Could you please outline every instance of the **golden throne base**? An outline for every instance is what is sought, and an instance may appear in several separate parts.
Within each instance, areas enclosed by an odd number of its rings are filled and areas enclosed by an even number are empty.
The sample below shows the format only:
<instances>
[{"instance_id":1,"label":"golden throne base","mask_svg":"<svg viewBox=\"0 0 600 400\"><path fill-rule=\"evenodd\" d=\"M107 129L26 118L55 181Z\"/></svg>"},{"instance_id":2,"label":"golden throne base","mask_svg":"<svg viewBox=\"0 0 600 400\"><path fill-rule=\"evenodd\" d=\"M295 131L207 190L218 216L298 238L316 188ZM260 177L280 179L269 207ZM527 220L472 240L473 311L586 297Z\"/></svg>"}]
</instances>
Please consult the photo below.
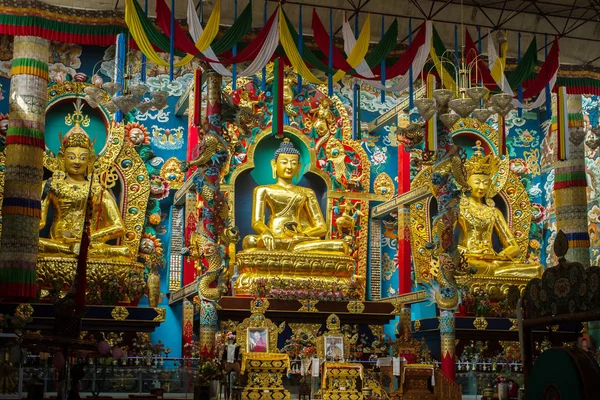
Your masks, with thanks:
<instances>
[{"instance_id":1,"label":"golden throne base","mask_svg":"<svg viewBox=\"0 0 600 400\"><path fill-rule=\"evenodd\" d=\"M341 255L330 255L303 253L303 254L284 251L249 250L236 253L236 260L239 275L234 286L236 295L250 295L257 278L271 278L275 277L291 283L312 280L317 280L323 282L335 282L342 285L349 284L355 274L356 262L352 257Z\"/></svg>"},{"instance_id":2,"label":"golden throne base","mask_svg":"<svg viewBox=\"0 0 600 400\"><path fill-rule=\"evenodd\" d=\"M86 285L88 290L86 297L88 301L99 302L107 276L116 276L122 289L128 285L130 273L137 272L143 275L144 269L144 265L136 261L100 259L91 259L87 261ZM58 290L62 292L68 291L73 281L77 267L77 258L46 257L42 257L38 258L36 274L38 285L43 294L50 290Z\"/></svg>"},{"instance_id":3,"label":"golden throne base","mask_svg":"<svg viewBox=\"0 0 600 400\"><path fill-rule=\"evenodd\" d=\"M509 289L512 286L517 286L520 292L523 293L524 289L531 279L532 278L527 278L507 276L474 276L464 280L471 293L475 293L476 289L481 289L489 295L490 300L495 301L501 301L505 299Z\"/></svg>"}]
</instances>

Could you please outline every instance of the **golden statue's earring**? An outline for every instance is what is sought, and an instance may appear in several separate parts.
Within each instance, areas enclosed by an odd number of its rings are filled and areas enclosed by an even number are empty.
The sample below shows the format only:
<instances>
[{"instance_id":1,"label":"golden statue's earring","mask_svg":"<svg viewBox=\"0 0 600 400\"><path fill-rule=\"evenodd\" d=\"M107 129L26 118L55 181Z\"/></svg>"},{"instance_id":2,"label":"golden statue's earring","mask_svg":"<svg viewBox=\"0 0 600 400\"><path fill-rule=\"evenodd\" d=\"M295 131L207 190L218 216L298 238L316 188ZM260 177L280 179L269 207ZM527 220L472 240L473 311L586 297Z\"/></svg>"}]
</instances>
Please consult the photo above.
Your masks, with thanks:
<instances>
[{"instance_id":1,"label":"golden statue's earring","mask_svg":"<svg viewBox=\"0 0 600 400\"><path fill-rule=\"evenodd\" d=\"M272 171L272 177L275 181L277 179L276 170L273 166Z\"/></svg>"}]
</instances>

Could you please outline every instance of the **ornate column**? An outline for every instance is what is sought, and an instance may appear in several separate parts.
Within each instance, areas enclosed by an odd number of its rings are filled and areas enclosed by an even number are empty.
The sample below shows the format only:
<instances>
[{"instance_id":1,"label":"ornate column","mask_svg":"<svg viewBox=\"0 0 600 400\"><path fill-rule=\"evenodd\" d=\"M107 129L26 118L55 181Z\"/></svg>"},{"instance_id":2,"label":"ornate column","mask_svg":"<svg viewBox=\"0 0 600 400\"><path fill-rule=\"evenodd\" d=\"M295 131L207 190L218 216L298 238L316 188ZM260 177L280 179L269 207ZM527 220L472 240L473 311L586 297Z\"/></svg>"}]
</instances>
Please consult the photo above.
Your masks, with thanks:
<instances>
[{"instance_id":1,"label":"ornate column","mask_svg":"<svg viewBox=\"0 0 600 400\"><path fill-rule=\"evenodd\" d=\"M45 114L47 99L49 40L31 36L16 36L14 40L14 45L10 87L9 108L9 125L6 141L5 181L2 208L2 223L3 227L0 242L0 292L2 297L29 299L36 297L36 266L38 247L43 172Z\"/></svg>"},{"instance_id":2,"label":"ornate column","mask_svg":"<svg viewBox=\"0 0 600 400\"><path fill-rule=\"evenodd\" d=\"M453 381L457 380L456 379L455 343L455 310L441 309L440 312L440 328L441 350L441 368L445 375Z\"/></svg>"},{"instance_id":3,"label":"ornate column","mask_svg":"<svg viewBox=\"0 0 600 400\"><path fill-rule=\"evenodd\" d=\"M412 264L411 259L410 232L410 207L400 207L398 210L398 247L399 279L398 286L400 294L410 293L412 289L411 268ZM410 181L410 153L406 151L403 143L398 143L398 195L404 194L410 191L411 182Z\"/></svg>"},{"instance_id":4,"label":"ornate column","mask_svg":"<svg viewBox=\"0 0 600 400\"><path fill-rule=\"evenodd\" d=\"M587 186L585 166L584 144L585 134L581 112L582 105L581 96L569 96L567 103L569 122L569 151L567 160L557 162L555 168L554 193L556 208L557 230L562 230L566 235L569 241L569 250L566 256L570 261L579 262L586 266L590 266L590 256L589 252L590 242L588 232L587 203Z\"/></svg>"}]
</instances>

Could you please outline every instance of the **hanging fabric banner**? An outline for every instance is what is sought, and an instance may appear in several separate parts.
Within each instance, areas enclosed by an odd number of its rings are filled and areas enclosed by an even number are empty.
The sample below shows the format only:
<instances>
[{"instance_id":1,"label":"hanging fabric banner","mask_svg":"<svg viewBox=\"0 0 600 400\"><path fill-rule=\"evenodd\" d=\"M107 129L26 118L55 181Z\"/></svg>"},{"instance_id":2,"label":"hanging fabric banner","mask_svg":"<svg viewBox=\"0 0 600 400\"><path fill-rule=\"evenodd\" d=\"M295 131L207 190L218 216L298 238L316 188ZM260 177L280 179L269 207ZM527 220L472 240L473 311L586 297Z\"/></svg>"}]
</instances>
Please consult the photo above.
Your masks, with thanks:
<instances>
[{"instance_id":1,"label":"hanging fabric banner","mask_svg":"<svg viewBox=\"0 0 600 400\"><path fill-rule=\"evenodd\" d=\"M310 70L302 58L307 56L308 51L305 51L301 57L296 47L296 42L291 34L282 8L280 6L279 13L279 19L280 37L281 43L288 58L293 67L298 73L302 75L305 80L317 85L322 85L327 83L327 80L319 80Z\"/></svg>"},{"instance_id":2,"label":"hanging fabric banner","mask_svg":"<svg viewBox=\"0 0 600 400\"><path fill-rule=\"evenodd\" d=\"M140 49L147 57L152 62L159 66L169 67L171 65L161 58L155 50L152 44L158 45L159 37L165 37L154 28L143 12L140 14L139 6L135 0L125 0L125 20L131 34L137 45ZM179 61L174 64L175 67L180 67L191 62L194 56L188 54ZM154 40L150 41L147 30L151 32L152 39Z\"/></svg>"},{"instance_id":3,"label":"hanging fabric banner","mask_svg":"<svg viewBox=\"0 0 600 400\"><path fill-rule=\"evenodd\" d=\"M272 88L273 96L272 133L278 137L283 138L283 130L284 122L283 124L284 103L283 99L284 83L284 66L280 58L276 58L274 62L274 69L273 90Z\"/></svg>"},{"instance_id":4,"label":"hanging fabric banner","mask_svg":"<svg viewBox=\"0 0 600 400\"><path fill-rule=\"evenodd\" d=\"M207 49L216 36L219 28L220 20L220 0L217 1L208 21L206 28L195 44L190 38L177 21L174 26L175 34L175 44L178 49L192 55L196 56ZM162 31L166 33L170 31L171 15L171 11L164 0L156 0L156 8L157 22Z\"/></svg>"},{"instance_id":5,"label":"hanging fabric banner","mask_svg":"<svg viewBox=\"0 0 600 400\"><path fill-rule=\"evenodd\" d=\"M537 58L537 47L536 38L534 35L530 44L525 53L522 57L515 70L508 72L506 72L506 76L511 88L514 90L526 80L533 72L538 61Z\"/></svg>"},{"instance_id":6,"label":"hanging fabric banner","mask_svg":"<svg viewBox=\"0 0 600 400\"><path fill-rule=\"evenodd\" d=\"M368 78L363 81L378 90L384 90L388 92L400 92L408 89L409 85L411 84L409 75L406 73L412 65L413 71L422 71L429 56L431 43L431 38L433 30L431 20L422 25L414 40L399 60L394 65L387 69L392 77L403 75L399 83L390 87L383 86L377 79L381 76L376 76L365 61L361 62L355 69L364 78ZM344 51L347 53L351 52L356 41L349 23L346 20L343 25ZM419 75L416 73L413 80Z\"/></svg>"},{"instance_id":7,"label":"hanging fabric banner","mask_svg":"<svg viewBox=\"0 0 600 400\"><path fill-rule=\"evenodd\" d=\"M553 78L556 79L556 75L560 65L559 58L559 41L557 36L538 75L527 87L524 91L523 96L524 99L530 98L538 94L550 83ZM552 84L549 88L552 89Z\"/></svg>"},{"instance_id":8,"label":"hanging fabric banner","mask_svg":"<svg viewBox=\"0 0 600 400\"><path fill-rule=\"evenodd\" d=\"M210 51L214 54L221 54L229 50L245 36L250 31L252 23L252 2L251 0L234 23L225 33L221 39L215 39L208 48L204 52L206 57L213 60L217 60L217 56L209 56ZM193 0L188 0L187 20L189 28L189 32L194 42L197 42L203 33L203 29L194 5Z\"/></svg>"},{"instance_id":9,"label":"hanging fabric banner","mask_svg":"<svg viewBox=\"0 0 600 400\"><path fill-rule=\"evenodd\" d=\"M434 26L433 30L430 51L430 55L436 70L441 80L441 85L455 93L457 93L457 88L455 80L456 72L452 63L447 60L445 54L447 51Z\"/></svg>"},{"instance_id":10,"label":"hanging fabric banner","mask_svg":"<svg viewBox=\"0 0 600 400\"><path fill-rule=\"evenodd\" d=\"M437 115L435 112L430 119L426 121L425 151L437 151ZM427 75L426 92L426 98L433 98L433 94L436 87L435 77L432 73Z\"/></svg>"},{"instance_id":11,"label":"hanging fabric banner","mask_svg":"<svg viewBox=\"0 0 600 400\"><path fill-rule=\"evenodd\" d=\"M485 87L491 91L498 89L498 86L490 71L483 61L468 30L465 27L465 46L466 62L471 70L471 82L482 82Z\"/></svg>"},{"instance_id":12,"label":"hanging fabric banner","mask_svg":"<svg viewBox=\"0 0 600 400\"><path fill-rule=\"evenodd\" d=\"M340 80L346 72L351 70L364 61L369 46L370 38L370 13L361 31L359 37L351 51L347 53L349 56L347 60L335 46L331 49L333 57L333 67L339 70L336 74L341 74ZM314 35L314 39L321 51L325 54L330 54L329 35L318 16L315 9L313 8L312 26Z\"/></svg>"},{"instance_id":13,"label":"hanging fabric banner","mask_svg":"<svg viewBox=\"0 0 600 400\"><path fill-rule=\"evenodd\" d=\"M566 160L568 156L569 134L569 119L567 103L568 97L566 87L562 86L558 88L557 105L557 146L558 150L557 152L558 160L562 161Z\"/></svg>"},{"instance_id":14,"label":"hanging fabric banner","mask_svg":"<svg viewBox=\"0 0 600 400\"><path fill-rule=\"evenodd\" d=\"M502 44L501 45L503 53L503 57L498 57L492 36L488 30L488 41L487 45L488 57L488 62L491 72L492 77L503 92L508 94L513 95L513 91L505 74L506 56L508 50L508 46L507 42Z\"/></svg>"}]
</instances>

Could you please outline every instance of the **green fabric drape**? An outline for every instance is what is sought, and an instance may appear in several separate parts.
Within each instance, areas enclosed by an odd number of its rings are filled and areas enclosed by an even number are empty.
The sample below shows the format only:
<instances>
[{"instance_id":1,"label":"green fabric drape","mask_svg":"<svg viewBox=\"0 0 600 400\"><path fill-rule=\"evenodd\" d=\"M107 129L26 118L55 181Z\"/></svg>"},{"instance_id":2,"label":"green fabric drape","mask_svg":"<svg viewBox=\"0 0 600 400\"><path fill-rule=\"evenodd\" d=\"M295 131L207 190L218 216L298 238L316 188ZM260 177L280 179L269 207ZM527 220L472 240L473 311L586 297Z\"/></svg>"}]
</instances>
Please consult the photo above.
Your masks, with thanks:
<instances>
[{"instance_id":1,"label":"green fabric drape","mask_svg":"<svg viewBox=\"0 0 600 400\"><path fill-rule=\"evenodd\" d=\"M337 71L329 68L322 62L320 60L311 50L304 46L302 53L302 57L307 64L313 68L320 70L328 74L334 75ZM298 44L298 34L295 29L293 25L287 16L285 12L283 12L285 19L294 42Z\"/></svg>"},{"instance_id":2,"label":"green fabric drape","mask_svg":"<svg viewBox=\"0 0 600 400\"><path fill-rule=\"evenodd\" d=\"M433 25L432 35L432 39L433 43L432 44L436 54L441 58L442 56L448 59L452 56L445 54L447 50L444 44L435 27ZM442 65L450 75L452 77L456 80L456 70L450 65L445 61Z\"/></svg>"},{"instance_id":3,"label":"green fabric drape","mask_svg":"<svg viewBox=\"0 0 600 400\"><path fill-rule=\"evenodd\" d=\"M514 90L517 90L518 86L522 84L532 73L534 69L537 64L537 50L536 39L534 35L533 39L525 53L519 62L515 70L506 72L506 76L511 88Z\"/></svg>"},{"instance_id":4,"label":"green fabric drape","mask_svg":"<svg viewBox=\"0 0 600 400\"><path fill-rule=\"evenodd\" d=\"M387 30L384 35L374 48L365 56L365 60L371 69L380 66L381 62L387 57L396 46L398 38L398 23L396 19L394 21ZM356 74L355 68L346 73L350 75Z\"/></svg>"},{"instance_id":5,"label":"green fabric drape","mask_svg":"<svg viewBox=\"0 0 600 400\"><path fill-rule=\"evenodd\" d=\"M166 53L170 53L170 40L167 36L163 34L156 28L145 14L145 13L137 1L131 1L134 5L136 10L135 10L141 23L145 33L150 42L159 49ZM179 57L185 57L187 54L181 51L175 50L175 55Z\"/></svg>"},{"instance_id":6,"label":"green fabric drape","mask_svg":"<svg viewBox=\"0 0 600 400\"><path fill-rule=\"evenodd\" d=\"M396 45L398 40L398 23L396 19L395 19L383 36L374 48L365 56L365 60L370 68L380 65L383 60L389 55Z\"/></svg>"},{"instance_id":7,"label":"green fabric drape","mask_svg":"<svg viewBox=\"0 0 600 400\"><path fill-rule=\"evenodd\" d=\"M231 49L234 45L240 41L242 37L250 31L252 24L252 2L250 1L232 26L225 33L222 38L213 40L211 47L217 56Z\"/></svg>"}]
</instances>

